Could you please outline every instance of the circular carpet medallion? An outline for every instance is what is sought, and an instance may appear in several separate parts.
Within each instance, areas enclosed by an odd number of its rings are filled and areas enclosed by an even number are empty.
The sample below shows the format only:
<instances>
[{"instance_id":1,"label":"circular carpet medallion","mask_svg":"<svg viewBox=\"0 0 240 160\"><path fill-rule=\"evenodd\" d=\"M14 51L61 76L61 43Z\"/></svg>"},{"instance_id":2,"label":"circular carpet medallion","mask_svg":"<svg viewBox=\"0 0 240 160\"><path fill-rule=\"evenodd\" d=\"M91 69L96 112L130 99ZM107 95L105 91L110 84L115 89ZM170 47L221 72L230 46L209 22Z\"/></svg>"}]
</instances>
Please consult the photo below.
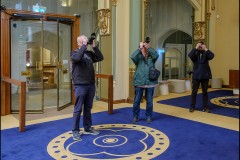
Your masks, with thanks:
<instances>
[{"instance_id":1,"label":"circular carpet medallion","mask_svg":"<svg viewBox=\"0 0 240 160\"><path fill-rule=\"evenodd\" d=\"M170 142L168 137L162 132L153 128L145 126L129 124L106 124L102 125L97 125L92 127L101 132L99 135L88 135L82 134L82 141L74 141L72 138L72 131L66 132L58 136L50 141L47 147L47 150L50 156L56 159L76 160L93 159L117 159L121 160L138 159L151 159L158 156L164 152L169 146Z\"/></svg>"},{"instance_id":2,"label":"circular carpet medallion","mask_svg":"<svg viewBox=\"0 0 240 160\"><path fill-rule=\"evenodd\" d=\"M211 102L212 103L216 105L224 107L231 108L239 109L239 97L235 96L228 96L224 97L220 97L214 98L210 100Z\"/></svg>"}]
</instances>

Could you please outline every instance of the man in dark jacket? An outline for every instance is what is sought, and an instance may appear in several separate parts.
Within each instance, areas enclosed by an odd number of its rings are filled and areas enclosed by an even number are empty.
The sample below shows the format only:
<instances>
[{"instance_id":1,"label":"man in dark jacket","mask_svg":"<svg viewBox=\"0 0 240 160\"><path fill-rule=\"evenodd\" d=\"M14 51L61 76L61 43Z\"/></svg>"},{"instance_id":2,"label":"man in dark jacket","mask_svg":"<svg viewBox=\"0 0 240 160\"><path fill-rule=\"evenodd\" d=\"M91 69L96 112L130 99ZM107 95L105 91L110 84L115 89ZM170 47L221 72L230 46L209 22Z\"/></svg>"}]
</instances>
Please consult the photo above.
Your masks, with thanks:
<instances>
[{"instance_id":1,"label":"man in dark jacket","mask_svg":"<svg viewBox=\"0 0 240 160\"><path fill-rule=\"evenodd\" d=\"M188 55L191 60L192 60L193 64L192 81L193 87L191 97L191 105L189 111L192 112L195 110L196 98L199 86L201 84L203 95L202 103L204 112L210 112L208 105L208 94L207 90L208 90L209 79L213 78L212 77L211 70L208 62L214 58L214 54L209 50L208 50L206 46L203 42L198 42L195 49L194 47Z\"/></svg>"},{"instance_id":2,"label":"man in dark jacket","mask_svg":"<svg viewBox=\"0 0 240 160\"><path fill-rule=\"evenodd\" d=\"M74 85L74 89L75 95L76 100L73 113L73 131L72 129L73 135L73 139L78 141L82 140L79 132L79 128L80 118L82 110L83 110L83 122L84 134L89 134L96 135L100 133L91 127L92 125L91 108L92 110L93 101L95 94L95 72L94 68L93 63L98 62L103 60L103 56L100 50L95 46L95 42L94 41L90 44L88 44L88 39L86 36L82 35L77 38L78 47L79 48L71 52L71 58L72 64L71 68L72 72L72 80ZM88 45L92 46L92 51L87 49Z\"/></svg>"}]
</instances>

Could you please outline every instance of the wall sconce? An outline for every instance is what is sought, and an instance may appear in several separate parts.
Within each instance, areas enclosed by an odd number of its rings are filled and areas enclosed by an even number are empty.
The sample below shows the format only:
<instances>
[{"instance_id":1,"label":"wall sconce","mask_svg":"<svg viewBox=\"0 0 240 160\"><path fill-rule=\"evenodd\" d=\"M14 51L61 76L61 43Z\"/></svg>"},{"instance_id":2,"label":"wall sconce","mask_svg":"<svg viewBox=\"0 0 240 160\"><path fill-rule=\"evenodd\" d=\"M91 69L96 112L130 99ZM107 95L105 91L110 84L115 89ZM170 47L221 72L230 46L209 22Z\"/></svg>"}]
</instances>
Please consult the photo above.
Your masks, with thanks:
<instances>
[{"instance_id":1,"label":"wall sconce","mask_svg":"<svg viewBox=\"0 0 240 160\"><path fill-rule=\"evenodd\" d=\"M99 9L101 10L97 10L98 16L98 26L100 30L100 35L109 35L110 33L109 28L110 28L109 24L110 26L110 9Z\"/></svg>"},{"instance_id":2,"label":"wall sconce","mask_svg":"<svg viewBox=\"0 0 240 160\"><path fill-rule=\"evenodd\" d=\"M68 1L70 0L60 0L62 8L63 7L68 7L69 6L69 2Z\"/></svg>"}]
</instances>

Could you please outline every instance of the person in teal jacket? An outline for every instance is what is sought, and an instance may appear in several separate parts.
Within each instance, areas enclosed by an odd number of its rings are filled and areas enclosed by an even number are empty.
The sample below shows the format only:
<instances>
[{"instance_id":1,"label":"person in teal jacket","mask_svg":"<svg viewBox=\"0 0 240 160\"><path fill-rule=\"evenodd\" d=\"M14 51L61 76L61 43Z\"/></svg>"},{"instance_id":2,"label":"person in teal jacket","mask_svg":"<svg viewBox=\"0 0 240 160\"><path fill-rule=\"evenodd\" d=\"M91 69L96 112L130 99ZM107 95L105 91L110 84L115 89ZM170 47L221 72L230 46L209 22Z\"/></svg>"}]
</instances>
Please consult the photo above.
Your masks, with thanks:
<instances>
[{"instance_id":1,"label":"person in teal jacket","mask_svg":"<svg viewBox=\"0 0 240 160\"><path fill-rule=\"evenodd\" d=\"M135 88L135 94L133 106L133 118L132 123L135 124L139 121L140 105L141 100L143 96L143 92L145 91L146 105L146 113L147 123L152 123L153 101L154 88L157 84L159 80L151 81L149 78L149 68L153 66L155 66L155 62L156 62L159 56L157 52L152 48L150 47L149 43L144 42L140 42L139 48L132 53L131 58L135 65L136 65L133 84Z\"/></svg>"}]
</instances>

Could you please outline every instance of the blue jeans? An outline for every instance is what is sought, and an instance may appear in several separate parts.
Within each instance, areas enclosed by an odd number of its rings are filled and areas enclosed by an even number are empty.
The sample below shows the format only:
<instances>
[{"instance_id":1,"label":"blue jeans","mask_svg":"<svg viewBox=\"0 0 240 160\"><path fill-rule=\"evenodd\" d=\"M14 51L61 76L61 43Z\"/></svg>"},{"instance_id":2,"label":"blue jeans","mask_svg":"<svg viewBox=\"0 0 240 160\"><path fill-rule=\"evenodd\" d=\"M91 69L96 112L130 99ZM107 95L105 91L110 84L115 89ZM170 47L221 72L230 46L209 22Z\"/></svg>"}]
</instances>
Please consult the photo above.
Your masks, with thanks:
<instances>
[{"instance_id":1,"label":"blue jeans","mask_svg":"<svg viewBox=\"0 0 240 160\"><path fill-rule=\"evenodd\" d=\"M146 117L150 117L152 116L153 108L153 99L154 87L149 88L145 88L137 87L135 85L135 95L133 107L133 117L139 118L137 117L139 117L140 109L140 103L143 96L143 93L145 89L146 106Z\"/></svg>"},{"instance_id":2,"label":"blue jeans","mask_svg":"<svg viewBox=\"0 0 240 160\"><path fill-rule=\"evenodd\" d=\"M83 109L83 126L85 130L89 130L89 129L92 125L91 108L92 110L94 95L95 97L95 93L96 87L95 89L95 84L92 84L88 85L74 85L75 98L76 98L73 114L73 131L79 131L79 128L81 113ZM84 108L83 106L84 104Z\"/></svg>"}]
</instances>

